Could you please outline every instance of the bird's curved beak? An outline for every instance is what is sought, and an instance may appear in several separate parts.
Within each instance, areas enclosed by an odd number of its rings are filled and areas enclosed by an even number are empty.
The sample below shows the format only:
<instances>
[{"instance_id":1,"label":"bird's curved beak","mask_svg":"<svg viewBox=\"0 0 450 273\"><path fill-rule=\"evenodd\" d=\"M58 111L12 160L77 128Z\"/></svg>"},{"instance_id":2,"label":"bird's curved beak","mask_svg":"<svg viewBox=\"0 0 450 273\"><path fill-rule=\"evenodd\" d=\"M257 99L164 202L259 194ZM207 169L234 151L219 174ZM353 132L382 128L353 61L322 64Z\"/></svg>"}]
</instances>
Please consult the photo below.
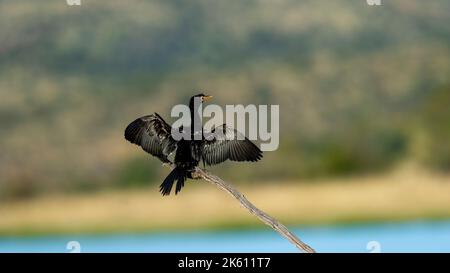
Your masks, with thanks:
<instances>
[{"instance_id":1,"label":"bird's curved beak","mask_svg":"<svg viewBox=\"0 0 450 273\"><path fill-rule=\"evenodd\" d=\"M205 101L213 98L214 97L210 95L206 95L204 96L203 97L204 102Z\"/></svg>"}]
</instances>

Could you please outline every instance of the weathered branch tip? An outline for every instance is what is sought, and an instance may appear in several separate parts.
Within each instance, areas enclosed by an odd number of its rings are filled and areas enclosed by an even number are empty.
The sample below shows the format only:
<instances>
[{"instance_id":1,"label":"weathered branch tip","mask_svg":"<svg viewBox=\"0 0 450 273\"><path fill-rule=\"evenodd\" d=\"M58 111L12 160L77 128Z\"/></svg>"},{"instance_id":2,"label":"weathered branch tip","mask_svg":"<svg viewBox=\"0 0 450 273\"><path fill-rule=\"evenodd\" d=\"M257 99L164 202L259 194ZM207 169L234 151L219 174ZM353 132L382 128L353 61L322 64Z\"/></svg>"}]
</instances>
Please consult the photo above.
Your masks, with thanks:
<instances>
[{"instance_id":1,"label":"weathered branch tip","mask_svg":"<svg viewBox=\"0 0 450 273\"><path fill-rule=\"evenodd\" d=\"M217 176L212 174L207 171L197 167L193 176L194 178L199 179L201 178L215 185L220 189L223 190L232 196L238 201L240 202L241 206L248 210L251 214L255 216L264 223L269 226L292 243L301 251L307 253L315 253L315 250L305 243L300 240L296 235L291 232L282 224L274 218L269 215L255 206L241 193L233 186L227 183ZM174 166L169 165L170 167Z\"/></svg>"}]
</instances>

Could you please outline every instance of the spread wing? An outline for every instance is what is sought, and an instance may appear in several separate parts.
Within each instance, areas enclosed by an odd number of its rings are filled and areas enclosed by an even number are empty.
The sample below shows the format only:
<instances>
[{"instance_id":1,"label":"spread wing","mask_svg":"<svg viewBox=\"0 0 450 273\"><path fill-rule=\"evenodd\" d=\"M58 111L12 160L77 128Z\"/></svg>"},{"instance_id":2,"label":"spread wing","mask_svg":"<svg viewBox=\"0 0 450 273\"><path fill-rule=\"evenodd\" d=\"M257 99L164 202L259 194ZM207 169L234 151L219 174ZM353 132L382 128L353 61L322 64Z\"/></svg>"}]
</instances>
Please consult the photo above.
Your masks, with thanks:
<instances>
[{"instance_id":1,"label":"spread wing","mask_svg":"<svg viewBox=\"0 0 450 273\"><path fill-rule=\"evenodd\" d=\"M125 131L125 139L141 147L145 151L165 162L170 162L167 157L177 148L176 142L171 135L171 126L164 121L163 118L156 113L139 118L129 124Z\"/></svg>"},{"instance_id":2,"label":"spread wing","mask_svg":"<svg viewBox=\"0 0 450 273\"><path fill-rule=\"evenodd\" d=\"M204 143L202 151L202 159L205 164L210 165L218 164L229 159L233 161L250 161L254 162L260 160L262 157L262 151L257 146L236 130L228 127L224 124L213 129L213 130Z\"/></svg>"}]
</instances>

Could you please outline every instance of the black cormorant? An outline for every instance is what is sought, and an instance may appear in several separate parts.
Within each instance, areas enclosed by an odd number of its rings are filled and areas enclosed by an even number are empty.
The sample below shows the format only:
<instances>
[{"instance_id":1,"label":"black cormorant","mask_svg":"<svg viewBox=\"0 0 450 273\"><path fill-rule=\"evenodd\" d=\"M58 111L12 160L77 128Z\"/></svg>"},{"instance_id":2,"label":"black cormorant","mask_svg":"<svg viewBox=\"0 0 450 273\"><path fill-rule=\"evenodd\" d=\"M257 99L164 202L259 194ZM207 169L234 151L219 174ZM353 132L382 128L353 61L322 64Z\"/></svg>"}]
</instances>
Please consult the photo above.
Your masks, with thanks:
<instances>
[{"instance_id":1,"label":"black cormorant","mask_svg":"<svg viewBox=\"0 0 450 273\"><path fill-rule=\"evenodd\" d=\"M192 178L192 173L201 160L204 165L213 165L218 164L227 160L238 161L257 161L262 158L262 152L258 147L236 130L228 127L224 124L216 127L211 132L214 136L214 138L205 137L201 128L201 136L198 140L193 136L198 133L192 130L190 139L175 140L172 136L172 127L164 121L160 114L154 113L154 114L141 117L135 120L128 125L125 131L125 138L132 143L138 145L145 151L158 158L164 163L174 164L175 167L160 186L160 192L164 195L169 195L174 182L177 181L175 195L181 190L187 178ZM195 115L198 115L198 110L194 107L199 107L200 103L197 105L193 102L197 98L201 103L212 97L202 93L191 97L189 104L191 116L191 127L193 127ZM169 161L169 156L175 152L175 156L173 162ZM182 127L177 130L184 130Z\"/></svg>"}]
</instances>

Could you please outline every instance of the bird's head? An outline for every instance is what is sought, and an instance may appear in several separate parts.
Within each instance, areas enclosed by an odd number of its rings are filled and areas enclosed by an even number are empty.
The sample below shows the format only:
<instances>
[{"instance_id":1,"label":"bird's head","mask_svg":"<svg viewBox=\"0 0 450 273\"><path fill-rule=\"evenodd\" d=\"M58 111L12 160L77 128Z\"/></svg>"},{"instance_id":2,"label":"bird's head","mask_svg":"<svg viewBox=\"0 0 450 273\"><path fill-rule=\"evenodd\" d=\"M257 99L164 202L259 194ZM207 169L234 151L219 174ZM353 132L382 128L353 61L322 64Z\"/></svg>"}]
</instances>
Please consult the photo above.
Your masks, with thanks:
<instances>
[{"instance_id":1,"label":"bird's head","mask_svg":"<svg viewBox=\"0 0 450 273\"><path fill-rule=\"evenodd\" d=\"M196 98L200 98L201 100L201 102L203 102L212 98L214 97L210 95L205 95L204 93L200 93L200 94L195 95L190 99L193 100Z\"/></svg>"},{"instance_id":2,"label":"bird's head","mask_svg":"<svg viewBox=\"0 0 450 273\"><path fill-rule=\"evenodd\" d=\"M199 111L198 111L202 104L204 102L207 100L212 98L212 96L208 95L203 94L205 93L201 93L191 97L189 104L189 108L191 112L191 121L193 122L195 121L194 117L196 114L197 116Z\"/></svg>"},{"instance_id":3,"label":"bird's head","mask_svg":"<svg viewBox=\"0 0 450 273\"><path fill-rule=\"evenodd\" d=\"M202 93L195 95L190 98L189 107L192 109L194 109L194 101L200 102L200 104L212 98L212 96L208 95L203 94L205 93Z\"/></svg>"}]
</instances>

